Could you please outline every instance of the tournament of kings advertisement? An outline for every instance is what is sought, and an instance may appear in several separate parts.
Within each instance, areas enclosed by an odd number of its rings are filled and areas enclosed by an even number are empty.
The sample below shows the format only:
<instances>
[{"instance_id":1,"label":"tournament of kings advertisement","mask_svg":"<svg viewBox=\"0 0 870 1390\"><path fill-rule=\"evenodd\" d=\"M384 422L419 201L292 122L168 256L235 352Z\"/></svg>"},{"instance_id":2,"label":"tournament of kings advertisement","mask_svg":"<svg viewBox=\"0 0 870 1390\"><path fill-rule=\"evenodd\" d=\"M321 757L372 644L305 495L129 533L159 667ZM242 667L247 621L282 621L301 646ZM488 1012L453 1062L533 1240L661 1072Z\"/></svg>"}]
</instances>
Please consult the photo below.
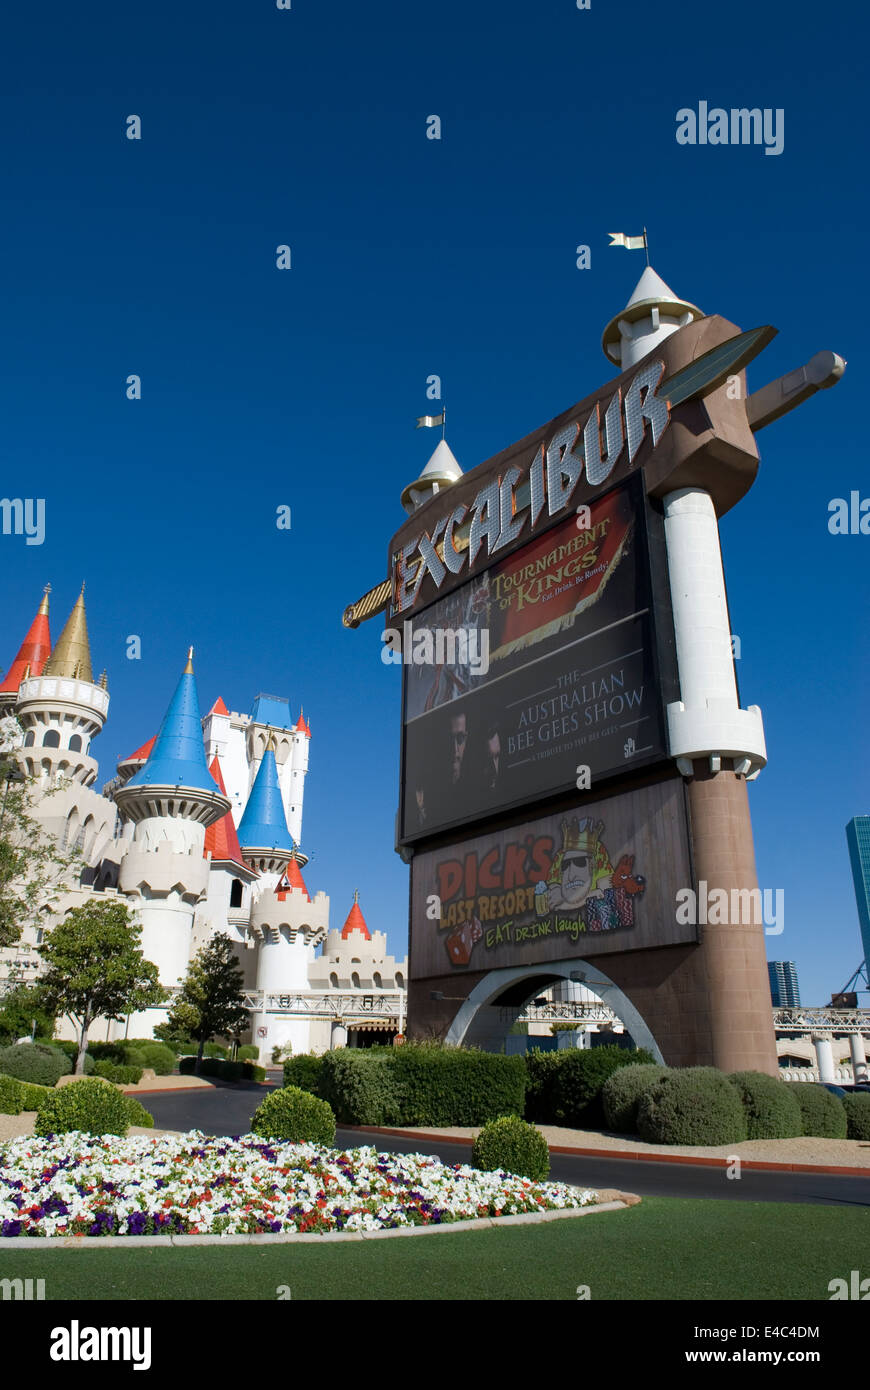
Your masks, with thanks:
<instances>
[{"instance_id":1,"label":"tournament of kings advertisement","mask_svg":"<svg viewBox=\"0 0 870 1390\"><path fill-rule=\"evenodd\" d=\"M697 926L677 923L677 891L692 883L685 789L679 776L527 823L415 855L412 864L411 976L418 978L467 969L476 970L697 941Z\"/></svg>"},{"instance_id":2,"label":"tournament of kings advertisement","mask_svg":"<svg viewBox=\"0 0 870 1390\"><path fill-rule=\"evenodd\" d=\"M410 843L433 832L570 788L587 789L600 779L666 758L666 733L655 671L651 595L641 490L631 481L591 503L582 515L572 515L405 623L402 839Z\"/></svg>"}]
</instances>

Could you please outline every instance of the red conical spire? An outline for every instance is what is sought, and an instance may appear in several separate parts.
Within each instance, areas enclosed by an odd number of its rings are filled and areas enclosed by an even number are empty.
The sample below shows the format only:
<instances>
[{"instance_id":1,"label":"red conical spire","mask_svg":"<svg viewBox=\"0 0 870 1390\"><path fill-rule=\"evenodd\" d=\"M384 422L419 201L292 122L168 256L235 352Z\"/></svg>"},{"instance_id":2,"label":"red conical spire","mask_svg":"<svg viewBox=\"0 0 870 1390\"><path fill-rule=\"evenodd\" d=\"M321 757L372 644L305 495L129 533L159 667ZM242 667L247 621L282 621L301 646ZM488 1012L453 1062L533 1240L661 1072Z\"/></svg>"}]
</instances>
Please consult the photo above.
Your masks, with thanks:
<instances>
[{"instance_id":1,"label":"red conical spire","mask_svg":"<svg viewBox=\"0 0 870 1390\"><path fill-rule=\"evenodd\" d=\"M16 694L28 667L30 676L40 676L51 651L48 614L50 585L46 585L43 598L36 615L14 661L0 684L0 694Z\"/></svg>"},{"instance_id":2,"label":"red conical spire","mask_svg":"<svg viewBox=\"0 0 870 1390\"><path fill-rule=\"evenodd\" d=\"M367 941L372 939L358 902L359 892L355 889L354 896L354 902L342 929L341 935L343 940L347 938L353 930L360 930Z\"/></svg>"},{"instance_id":3,"label":"red conical spire","mask_svg":"<svg viewBox=\"0 0 870 1390\"><path fill-rule=\"evenodd\" d=\"M231 861L243 867L244 863L236 829L229 810L222 818L208 827L205 833L204 854L210 850L213 861ZM222 794L226 796L226 789L223 780L218 755L215 755L209 767L209 771Z\"/></svg>"},{"instance_id":4,"label":"red conical spire","mask_svg":"<svg viewBox=\"0 0 870 1390\"><path fill-rule=\"evenodd\" d=\"M294 852L288 863L284 872L276 888L276 894L279 901L286 901L286 890L294 888L301 889L307 900L311 901L308 891L303 879L299 863Z\"/></svg>"}]
</instances>

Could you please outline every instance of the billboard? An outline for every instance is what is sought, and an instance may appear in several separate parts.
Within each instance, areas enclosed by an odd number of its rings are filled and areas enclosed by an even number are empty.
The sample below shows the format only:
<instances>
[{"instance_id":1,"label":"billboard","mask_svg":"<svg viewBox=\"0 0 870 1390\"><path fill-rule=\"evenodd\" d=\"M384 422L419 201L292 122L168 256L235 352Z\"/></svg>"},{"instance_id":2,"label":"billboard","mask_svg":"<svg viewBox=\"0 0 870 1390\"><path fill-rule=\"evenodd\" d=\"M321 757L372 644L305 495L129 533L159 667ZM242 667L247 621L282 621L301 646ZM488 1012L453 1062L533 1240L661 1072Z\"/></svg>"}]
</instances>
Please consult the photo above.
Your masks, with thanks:
<instances>
[{"instance_id":1,"label":"billboard","mask_svg":"<svg viewBox=\"0 0 870 1390\"><path fill-rule=\"evenodd\" d=\"M660 524L635 477L566 518L405 622L407 655L404 664L401 839L408 844L442 830L661 761L667 757L657 626L672 634L664 584L654 585L650 565L650 528Z\"/></svg>"},{"instance_id":2,"label":"billboard","mask_svg":"<svg viewBox=\"0 0 870 1390\"><path fill-rule=\"evenodd\" d=\"M672 775L656 783L582 804L518 826L476 836L438 849L416 853L412 863L412 915L411 946L414 978L532 964L574 956L582 957L698 941L698 926L677 922L677 891L692 884L686 793L681 777Z\"/></svg>"}]
</instances>

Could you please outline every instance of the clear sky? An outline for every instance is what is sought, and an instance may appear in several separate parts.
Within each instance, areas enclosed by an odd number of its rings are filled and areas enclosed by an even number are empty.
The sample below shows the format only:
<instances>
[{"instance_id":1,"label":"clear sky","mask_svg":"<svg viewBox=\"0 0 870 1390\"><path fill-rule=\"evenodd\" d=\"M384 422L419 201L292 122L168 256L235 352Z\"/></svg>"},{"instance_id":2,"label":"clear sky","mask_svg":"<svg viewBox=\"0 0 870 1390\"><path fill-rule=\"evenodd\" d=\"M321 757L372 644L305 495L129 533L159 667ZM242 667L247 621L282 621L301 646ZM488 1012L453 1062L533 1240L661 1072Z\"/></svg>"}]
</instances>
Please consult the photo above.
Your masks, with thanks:
<instances>
[{"instance_id":1,"label":"clear sky","mask_svg":"<svg viewBox=\"0 0 870 1390\"><path fill-rule=\"evenodd\" d=\"M753 389L832 347L850 361L844 382L763 431L760 478L721 528L742 699L763 709L770 763L750 790L760 885L785 890L785 932L767 940L768 956L796 960L804 1002L823 1002L857 967L861 952L844 829L852 815L868 812L868 537L828 534L829 499L868 494L864 348L867 313L866 95L855 73L868 18L856 0L826 12L776 0L720 6L597 0L581 12L572 0L445 0L424 7L404 0L294 0L288 12L268 0L73 5L49 0L3 18L0 435L4 495L46 498L45 544L0 535L3 667L8 666L49 580L55 638L85 578L95 670L108 669L111 713L97 745L102 777L157 729L192 641L203 708L219 696L245 712L259 691L287 695L313 728L303 830L309 889L326 889L339 925L358 887L370 927L384 929L397 956L406 949L407 871L392 850L398 787L399 670L382 665L379 621L346 632L342 609L386 574L386 542L403 518L398 495L424 464L439 434L414 428L430 373L442 376L450 445L467 470L585 396L614 374L599 345L604 324L623 306L644 266L643 252L607 248L607 232L649 229L652 264L679 295L746 328L772 322L781 333L748 371ZM676 111L700 103L784 110L784 149L676 144ZM129 374L141 375L142 400L125 399ZM591 246L591 269L576 269L576 245ZM276 269L278 245L291 246L292 270ZM141 636L142 660L126 659L128 635ZM130 114L142 118L142 140L125 138ZM291 530L275 528L279 505L291 506ZM441 141L426 138L431 114L442 118Z\"/></svg>"}]
</instances>

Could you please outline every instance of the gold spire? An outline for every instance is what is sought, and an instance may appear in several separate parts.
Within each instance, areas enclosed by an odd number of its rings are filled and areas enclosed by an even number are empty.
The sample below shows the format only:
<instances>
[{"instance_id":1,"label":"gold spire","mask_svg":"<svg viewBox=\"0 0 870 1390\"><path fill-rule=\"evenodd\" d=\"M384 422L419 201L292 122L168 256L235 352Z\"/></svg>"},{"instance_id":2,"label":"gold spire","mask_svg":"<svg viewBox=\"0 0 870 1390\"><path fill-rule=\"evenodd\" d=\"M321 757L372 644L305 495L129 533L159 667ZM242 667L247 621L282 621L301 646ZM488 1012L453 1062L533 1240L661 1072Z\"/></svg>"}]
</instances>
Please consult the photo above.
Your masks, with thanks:
<instances>
[{"instance_id":1,"label":"gold spire","mask_svg":"<svg viewBox=\"0 0 870 1390\"><path fill-rule=\"evenodd\" d=\"M193 674L193 654L194 650L192 644L189 648L187 662L183 674Z\"/></svg>"},{"instance_id":2,"label":"gold spire","mask_svg":"<svg viewBox=\"0 0 870 1390\"><path fill-rule=\"evenodd\" d=\"M39 607L38 614L47 616L49 612L49 595L51 591L51 584L49 583L44 588L44 595Z\"/></svg>"},{"instance_id":3,"label":"gold spire","mask_svg":"<svg viewBox=\"0 0 870 1390\"><path fill-rule=\"evenodd\" d=\"M93 679L84 598L84 582L81 593L43 670L44 675L81 679L93 683Z\"/></svg>"},{"instance_id":4,"label":"gold spire","mask_svg":"<svg viewBox=\"0 0 870 1390\"><path fill-rule=\"evenodd\" d=\"M270 731L267 745L265 751L273 751L273 753L277 753L277 747L275 739L274 732Z\"/></svg>"}]
</instances>

